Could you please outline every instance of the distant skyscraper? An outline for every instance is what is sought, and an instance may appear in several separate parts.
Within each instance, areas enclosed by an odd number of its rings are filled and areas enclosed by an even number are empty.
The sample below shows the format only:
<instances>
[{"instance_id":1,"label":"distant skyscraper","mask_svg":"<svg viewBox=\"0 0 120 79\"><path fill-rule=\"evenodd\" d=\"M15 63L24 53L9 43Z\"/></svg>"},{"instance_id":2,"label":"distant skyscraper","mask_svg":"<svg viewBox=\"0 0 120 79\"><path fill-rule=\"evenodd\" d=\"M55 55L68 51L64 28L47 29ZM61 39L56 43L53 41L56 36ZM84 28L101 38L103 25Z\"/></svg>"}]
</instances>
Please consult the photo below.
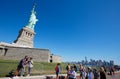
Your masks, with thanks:
<instances>
[{"instance_id":1,"label":"distant skyscraper","mask_svg":"<svg viewBox=\"0 0 120 79\"><path fill-rule=\"evenodd\" d=\"M110 60L110 65L114 66L112 65L114 65L114 61L112 60Z\"/></svg>"},{"instance_id":2,"label":"distant skyscraper","mask_svg":"<svg viewBox=\"0 0 120 79\"><path fill-rule=\"evenodd\" d=\"M88 64L87 57L85 57L85 64L87 65Z\"/></svg>"},{"instance_id":3,"label":"distant skyscraper","mask_svg":"<svg viewBox=\"0 0 120 79\"><path fill-rule=\"evenodd\" d=\"M17 46L24 47L30 47L30 48L34 47L34 41L33 43L35 32L34 31L34 27L36 23L38 20L36 17L35 7L36 5L35 3L31 12L31 14L29 20L29 21L26 26L19 31L19 34L17 38L14 42L13 44Z\"/></svg>"}]
</instances>

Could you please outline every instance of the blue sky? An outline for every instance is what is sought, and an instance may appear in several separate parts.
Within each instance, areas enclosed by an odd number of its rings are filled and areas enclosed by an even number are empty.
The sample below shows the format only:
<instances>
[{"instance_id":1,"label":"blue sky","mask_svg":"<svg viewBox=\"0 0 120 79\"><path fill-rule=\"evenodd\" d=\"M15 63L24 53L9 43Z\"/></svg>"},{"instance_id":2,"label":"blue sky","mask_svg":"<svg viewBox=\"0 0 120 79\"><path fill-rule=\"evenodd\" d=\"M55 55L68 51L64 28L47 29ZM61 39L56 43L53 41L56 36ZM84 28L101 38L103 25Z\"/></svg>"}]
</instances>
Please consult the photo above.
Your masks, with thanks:
<instances>
[{"instance_id":1,"label":"blue sky","mask_svg":"<svg viewBox=\"0 0 120 79\"><path fill-rule=\"evenodd\" d=\"M43 48L48 49L54 54L61 56L63 61L80 61L85 59L85 55L88 59L92 59L99 60L99 59L108 61L110 60L114 60L116 64L120 64L120 30L120 1L118 0L36 0L37 5L35 10L37 14L36 15L39 20L36 25L35 28L36 35L34 40L36 49L37 48ZM0 33L0 41L11 43L17 38L19 30L25 26L28 22L29 16L33 6L34 0L0 0L0 28L1 26Z\"/></svg>"}]
</instances>

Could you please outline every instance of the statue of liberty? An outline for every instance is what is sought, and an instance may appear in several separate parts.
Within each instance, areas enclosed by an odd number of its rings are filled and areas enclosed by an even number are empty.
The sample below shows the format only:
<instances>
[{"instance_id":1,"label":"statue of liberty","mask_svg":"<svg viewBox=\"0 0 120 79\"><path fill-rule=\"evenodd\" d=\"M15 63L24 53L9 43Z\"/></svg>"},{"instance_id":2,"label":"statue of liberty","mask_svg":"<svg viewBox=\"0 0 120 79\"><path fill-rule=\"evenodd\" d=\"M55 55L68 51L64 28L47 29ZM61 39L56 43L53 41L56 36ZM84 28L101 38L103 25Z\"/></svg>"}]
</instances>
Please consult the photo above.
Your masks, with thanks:
<instances>
[{"instance_id":1,"label":"statue of liberty","mask_svg":"<svg viewBox=\"0 0 120 79\"><path fill-rule=\"evenodd\" d=\"M34 30L34 27L36 23L38 20L36 17L36 12L34 11L35 9L36 4L35 3L31 12L30 19L29 17L29 21L26 27L30 28L30 29Z\"/></svg>"}]
</instances>

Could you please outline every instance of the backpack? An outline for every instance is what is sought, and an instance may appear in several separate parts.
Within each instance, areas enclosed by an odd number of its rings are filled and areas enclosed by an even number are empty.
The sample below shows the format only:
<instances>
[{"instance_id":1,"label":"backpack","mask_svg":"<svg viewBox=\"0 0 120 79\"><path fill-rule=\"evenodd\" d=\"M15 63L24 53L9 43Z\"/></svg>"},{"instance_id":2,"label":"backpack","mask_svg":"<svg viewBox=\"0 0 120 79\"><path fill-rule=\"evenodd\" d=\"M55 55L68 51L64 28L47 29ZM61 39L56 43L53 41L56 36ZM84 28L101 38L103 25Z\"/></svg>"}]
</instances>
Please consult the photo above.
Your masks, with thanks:
<instances>
[{"instance_id":1,"label":"backpack","mask_svg":"<svg viewBox=\"0 0 120 79\"><path fill-rule=\"evenodd\" d=\"M67 71L69 69L67 65L66 68Z\"/></svg>"},{"instance_id":2,"label":"backpack","mask_svg":"<svg viewBox=\"0 0 120 79\"><path fill-rule=\"evenodd\" d=\"M59 70L58 66L56 66L55 69L56 72L60 71Z\"/></svg>"},{"instance_id":3,"label":"backpack","mask_svg":"<svg viewBox=\"0 0 120 79\"><path fill-rule=\"evenodd\" d=\"M20 66L20 68L24 66L22 66L23 60L24 59L21 59L18 65L19 68Z\"/></svg>"}]
</instances>

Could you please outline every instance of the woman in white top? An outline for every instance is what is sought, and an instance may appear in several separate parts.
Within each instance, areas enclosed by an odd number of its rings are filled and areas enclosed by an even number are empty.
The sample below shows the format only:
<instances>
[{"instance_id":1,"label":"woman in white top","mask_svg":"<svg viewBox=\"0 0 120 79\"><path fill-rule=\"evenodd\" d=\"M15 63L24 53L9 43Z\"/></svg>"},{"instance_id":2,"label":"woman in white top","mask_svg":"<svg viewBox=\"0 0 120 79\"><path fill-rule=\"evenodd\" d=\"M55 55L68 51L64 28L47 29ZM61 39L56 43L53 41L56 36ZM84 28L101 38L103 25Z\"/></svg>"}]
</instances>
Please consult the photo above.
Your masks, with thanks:
<instances>
[{"instance_id":1,"label":"woman in white top","mask_svg":"<svg viewBox=\"0 0 120 79\"><path fill-rule=\"evenodd\" d=\"M69 79L76 79L76 74L75 70L73 66L71 66L71 70L69 72Z\"/></svg>"}]
</instances>

